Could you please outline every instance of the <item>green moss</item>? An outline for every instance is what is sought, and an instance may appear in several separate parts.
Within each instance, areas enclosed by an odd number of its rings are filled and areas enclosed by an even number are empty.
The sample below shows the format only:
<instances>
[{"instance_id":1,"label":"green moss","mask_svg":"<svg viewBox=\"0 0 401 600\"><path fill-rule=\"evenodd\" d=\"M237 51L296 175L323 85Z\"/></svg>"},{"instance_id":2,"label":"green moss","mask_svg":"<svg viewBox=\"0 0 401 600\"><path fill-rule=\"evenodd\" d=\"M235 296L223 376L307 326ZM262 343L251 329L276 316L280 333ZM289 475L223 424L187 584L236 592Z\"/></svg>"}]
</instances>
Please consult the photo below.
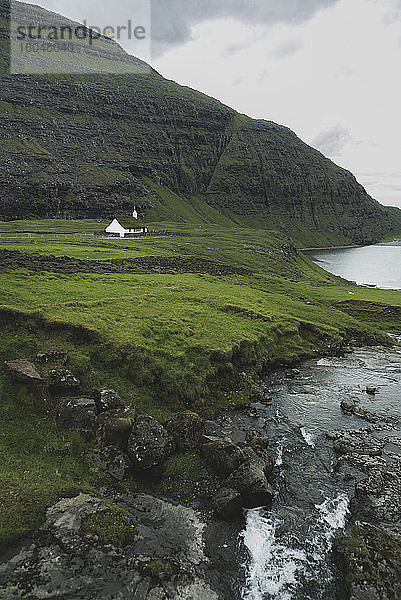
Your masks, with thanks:
<instances>
[{"instance_id":1,"label":"green moss","mask_svg":"<svg viewBox=\"0 0 401 600\"><path fill-rule=\"evenodd\" d=\"M371 586L380 589L383 597L387 597L391 600L395 600L400 597L401 591L400 577L401 573L401 549L398 536L383 528L363 524L354 526L348 534L346 547L347 573L346 581L349 587L357 587L361 584L364 588Z\"/></svg>"},{"instance_id":2,"label":"green moss","mask_svg":"<svg viewBox=\"0 0 401 600\"><path fill-rule=\"evenodd\" d=\"M135 527L135 523L130 523L123 511L121 507L116 506L112 506L107 509L88 516L82 521L81 530L83 533L97 536L103 544L110 544L117 547L123 547L133 542L136 536Z\"/></svg>"},{"instance_id":3,"label":"green moss","mask_svg":"<svg viewBox=\"0 0 401 600\"><path fill-rule=\"evenodd\" d=\"M196 452L189 452L179 455L174 455L167 460L161 480L158 487L161 492L181 499L182 501L187 502L200 496L207 496L212 488L214 484L204 462Z\"/></svg>"},{"instance_id":4,"label":"green moss","mask_svg":"<svg viewBox=\"0 0 401 600\"><path fill-rule=\"evenodd\" d=\"M170 581L175 575L179 573L179 568L175 561L171 559L154 559L141 564L141 568L142 572L145 576L149 577L156 583L161 583L165 581Z\"/></svg>"}]
</instances>

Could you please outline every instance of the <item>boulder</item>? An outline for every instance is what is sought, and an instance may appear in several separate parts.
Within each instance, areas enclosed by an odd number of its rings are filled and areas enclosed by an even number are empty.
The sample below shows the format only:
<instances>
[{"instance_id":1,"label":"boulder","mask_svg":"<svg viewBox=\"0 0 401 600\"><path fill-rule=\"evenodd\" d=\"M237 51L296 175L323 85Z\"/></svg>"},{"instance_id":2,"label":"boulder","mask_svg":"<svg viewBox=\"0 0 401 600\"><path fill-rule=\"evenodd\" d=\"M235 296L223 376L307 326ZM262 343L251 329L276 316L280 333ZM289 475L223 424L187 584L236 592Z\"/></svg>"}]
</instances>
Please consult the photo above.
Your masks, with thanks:
<instances>
[{"instance_id":1,"label":"boulder","mask_svg":"<svg viewBox=\"0 0 401 600\"><path fill-rule=\"evenodd\" d=\"M375 395L377 392L377 387L373 385L367 385L366 388L366 393L370 395Z\"/></svg>"},{"instance_id":2,"label":"boulder","mask_svg":"<svg viewBox=\"0 0 401 600\"><path fill-rule=\"evenodd\" d=\"M240 493L235 490L227 488L221 488L213 498L211 502L211 506L215 513L220 519L229 520L237 518L242 512L242 498Z\"/></svg>"},{"instance_id":3,"label":"boulder","mask_svg":"<svg viewBox=\"0 0 401 600\"><path fill-rule=\"evenodd\" d=\"M31 384L35 385L42 384L44 381L41 375L38 371L33 363L28 360L24 359L18 359L11 361L5 362L5 366L10 373L18 380L22 382Z\"/></svg>"},{"instance_id":4,"label":"boulder","mask_svg":"<svg viewBox=\"0 0 401 600\"><path fill-rule=\"evenodd\" d=\"M379 417L364 407L359 405L356 400L350 399L346 399L341 402L341 408L343 413L350 416L353 415L360 418L373 423L377 421Z\"/></svg>"},{"instance_id":5,"label":"boulder","mask_svg":"<svg viewBox=\"0 0 401 600\"><path fill-rule=\"evenodd\" d=\"M90 456L91 456L95 463L101 470L106 472L117 481L122 481L127 478L132 468L132 464L128 456L117 449L112 447L104 448L93 451Z\"/></svg>"},{"instance_id":6,"label":"boulder","mask_svg":"<svg viewBox=\"0 0 401 600\"><path fill-rule=\"evenodd\" d=\"M356 407L356 400L349 398L342 401L340 406L343 413L347 415L351 415L355 413L354 412Z\"/></svg>"},{"instance_id":7,"label":"boulder","mask_svg":"<svg viewBox=\"0 0 401 600\"><path fill-rule=\"evenodd\" d=\"M172 441L170 436L166 429L157 421L149 416L140 416L137 420L132 429L128 441L128 454L136 468L143 470L149 469L160 464L171 454L172 448Z\"/></svg>"},{"instance_id":8,"label":"boulder","mask_svg":"<svg viewBox=\"0 0 401 600\"><path fill-rule=\"evenodd\" d=\"M175 414L172 418L163 425L172 438L175 448L180 452L184 452L198 447L204 430L204 422L198 414L190 411L186 411Z\"/></svg>"},{"instance_id":9,"label":"boulder","mask_svg":"<svg viewBox=\"0 0 401 600\"><path fill-rule=\"evenodd\" d=\"M70 398L66 399L62 399L57 408L56 420L59 427L63 429L93 430L96 426L97 414L95 403L93 399L81 398Z\"/></svg>"},{"instance_id":10,"label":"boulder","mask_svg":"<svg viewBox=\"0 0 401 600\"><path fill-rule=\"evenodd\" d=\"M273 470L275 462L273 457L265 448L258 446L245 446L241 449L245 458L248 463L252 464L261 470L268 476Z\"/></svg>"},{"instance_id":11,"label":"boulder","mask_svg":"<svg viewBox=\"0 0 401 600\"><path fill-rule=\"evenodd\" d=\"M56 368L48 371L49 385L54 388L66 390L72 389L75 390L80 387L80 382L68 369L62 368Z\"/></svg>"},{"instance_id":12,"label":"boulder","mask_svg":"<svg viewBox=\"0 0 401 600\"><path fill-rule=\"evenodd\" d=\"M225 483L225 487L233 489L237 491L241 494L243 502L243 506L247 508L254 508L271 504L273 497L273 491L267 480L265 473L261 469L254 465L249 463L244 463L235 471L228 476Z\"/></svg>"},{"instance_id":13,"label":"boulder","mask_svg":"<svg viewBox=\"0 0 401 600\"><path fill-rule=\"evenodd\" d=\"M116 409L125 408L125 403L117 393L113 390L94 390L94 397L98 411L102 412Z\"/></svg>"},{"instance_id":14,"label":"boulder","mask_svg":"<svg viewBox=\"0 0 401 600\"><path fill-rule=\"evenodd\" d=\"M246 459L241 448L233 443L218 439L202 445L202 455L205 459L208 465L216 472L227 475L238 468Z\"/></svg>"},{"instance_id":15,"label":"boulder","mask_svg":"<svg viewBox=\"0 0 401 600\"><path fill-rule=\"evenodd\" d=\"M137 411L135 407L129 407L131 408L126 408L102 412L98 417L98 423L97 438L100 443L107 446L110 445L117 446L124 450L126 450L129 437L134 423L137 417Z\"/></svg>"}]
</instances>

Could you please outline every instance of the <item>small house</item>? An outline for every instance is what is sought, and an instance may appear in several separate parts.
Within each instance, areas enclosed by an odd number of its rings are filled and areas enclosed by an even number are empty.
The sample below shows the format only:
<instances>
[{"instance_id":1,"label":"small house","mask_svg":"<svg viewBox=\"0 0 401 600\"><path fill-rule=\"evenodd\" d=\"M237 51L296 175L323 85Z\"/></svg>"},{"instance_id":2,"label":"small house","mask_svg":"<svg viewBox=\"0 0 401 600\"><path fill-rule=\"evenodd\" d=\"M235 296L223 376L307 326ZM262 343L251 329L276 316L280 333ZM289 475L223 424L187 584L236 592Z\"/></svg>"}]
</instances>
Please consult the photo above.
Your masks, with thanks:
<instances>
[{"instance_id":1,"label":"small house","mask_svg":"<svg viewBox=\"0 0 401 600\"><path fill-rule=\"evenodd\" d=\"M133 216L129 217L115 217L113 221L105 229L106 233L117 235L121 238L123 238L128 235L146 234L148 230L144 225L138 218L137 212L134 208Z\"/></svg>"}]
</instances>

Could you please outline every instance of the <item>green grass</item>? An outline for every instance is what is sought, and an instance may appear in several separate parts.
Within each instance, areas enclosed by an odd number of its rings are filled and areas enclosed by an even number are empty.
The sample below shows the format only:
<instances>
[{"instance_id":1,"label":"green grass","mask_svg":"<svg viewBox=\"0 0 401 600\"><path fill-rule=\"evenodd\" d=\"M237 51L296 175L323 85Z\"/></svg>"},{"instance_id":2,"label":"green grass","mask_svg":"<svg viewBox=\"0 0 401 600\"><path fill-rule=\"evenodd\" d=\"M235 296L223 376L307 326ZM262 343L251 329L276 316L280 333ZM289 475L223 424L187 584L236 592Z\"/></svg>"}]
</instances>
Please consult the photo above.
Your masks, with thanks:
<instances>
[{"instance_id":1,"label":"green grass","mask_svg":"<svg viewBox=\"0 0 401 600\"><path fill-rule=\"evenodd\" d=\"M1 376L0 385L2 398L0 412L1 425L0 440L0 503L2 507L0 515L0 551L6 549L8 544L26 535L43 521L46 507L53 503L61 496L74 490L95 491L108 480L89 463L86 457L87 446L79 435L68 432L62 433L58 431L51 417L39 413L30 403L30 396L27 391L9 383Z\"/></svg>"},{"instance_id":2,"label":"green grass","mask_svg":"<svg viewBox=\"0 0 401 600\"><path fill-rule=\"evenodd\" d=\"M64 274L15 269L0 272L0 322L2 329L0 362L23 357L33 359L37 351L68 349L71 369L82 381L85 395L96 387L113 388L142 411L162 421L178 410L190 408L212 417L216 410L247 401L246 392L238 386L238 373L244 370L257 372L278 364L291 364L355 337L358 341L390 343L385 331L400 332L401 292L358 287L331 275L309 261L282 234L243 228L181 224L168 227L174 235L127 240L103 239L83 232L98 229L98 222L51 221L52 234L31 234L30 240L22 239L18 231L39 231L49 226L48 221L1 225L0 247L30 253L100 260L146 256L174 256L205 258L250 269L247 275L216 276L195 274ZM46 507L70 490L98 490L105 479L87 458L88 446L77 435L58 431L47 411L52 408L0 371L0 449L2 457L0 471L2 510L0 529L0 544L4 546L27 534L43 520ZM197 494L199 481L206 481L200 458L190 453L169 459L158 490L182 498ZM103 526L113 531L113 518ZM54 233L72 230L78 234ZM166 225L155 222L155 230Z\"/></svg>"}]
</instances>

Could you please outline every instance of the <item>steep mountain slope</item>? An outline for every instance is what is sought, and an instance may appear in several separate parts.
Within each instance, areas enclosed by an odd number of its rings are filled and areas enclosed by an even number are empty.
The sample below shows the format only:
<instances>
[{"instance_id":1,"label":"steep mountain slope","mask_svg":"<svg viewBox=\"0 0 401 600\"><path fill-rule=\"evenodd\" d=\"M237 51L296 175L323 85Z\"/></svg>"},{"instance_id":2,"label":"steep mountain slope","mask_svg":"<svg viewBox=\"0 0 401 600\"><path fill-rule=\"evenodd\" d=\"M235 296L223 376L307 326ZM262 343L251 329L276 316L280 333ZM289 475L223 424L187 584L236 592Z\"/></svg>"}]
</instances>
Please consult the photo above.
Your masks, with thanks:
<instances>
[{"instance_id":1,"label":"steep mountain slope","mask_svg":"<svg viewBox=\"0 0 401 600\"><path fill-rule=\"evenodd\" d=\"M300 140L288 129L270 122L253 120L202 94L166 80L153 71L132 74L28 75L10 75L3 71L0 95L0 219L7 220L26 217L110 217L117 211L129 214L134 203L139 206L141 215L148 220L189 221L194 211L204 222L228 222L281 229L303 242L365 243L377 240L394 228L393 215L372 199L350 173L339 167ZM115 44L111 51L125 64L129 56ZM7 2L0 0L0 13L3 25L7 15ZM6 60L5 38L2 58ZM42 9L37 19L44 19Z\"/></svg>"}]
</instances>

